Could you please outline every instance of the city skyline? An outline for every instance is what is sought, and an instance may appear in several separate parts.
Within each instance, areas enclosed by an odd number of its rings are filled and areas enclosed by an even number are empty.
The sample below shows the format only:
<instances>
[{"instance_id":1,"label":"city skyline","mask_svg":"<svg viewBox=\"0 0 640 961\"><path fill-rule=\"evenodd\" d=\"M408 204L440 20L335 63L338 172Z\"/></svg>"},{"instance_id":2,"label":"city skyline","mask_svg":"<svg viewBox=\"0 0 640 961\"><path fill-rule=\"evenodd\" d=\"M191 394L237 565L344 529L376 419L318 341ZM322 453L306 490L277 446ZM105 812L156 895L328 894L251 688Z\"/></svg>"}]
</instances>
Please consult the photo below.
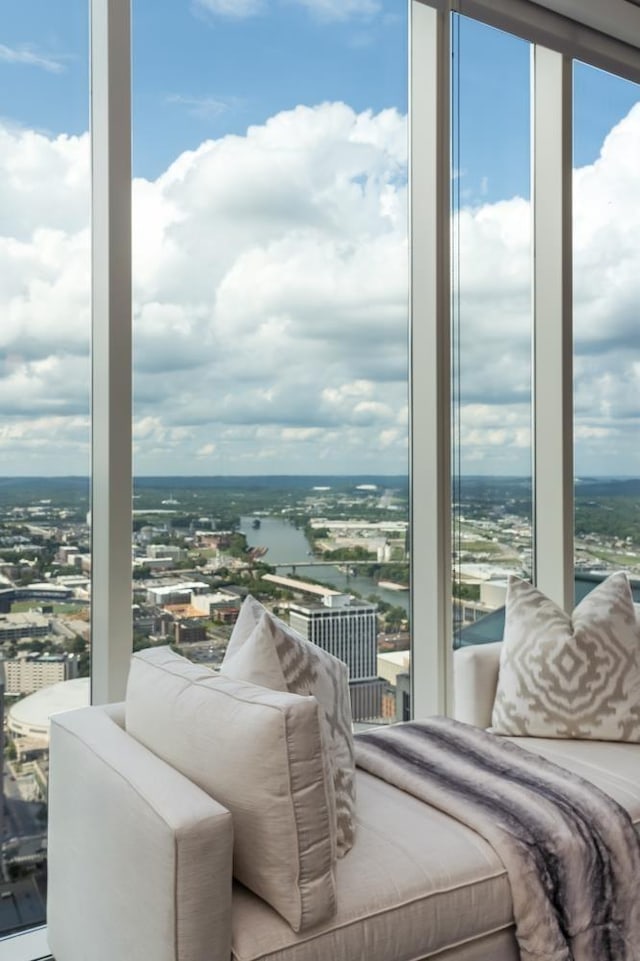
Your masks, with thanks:
<instances>
[{"instance_id":1,"label":"city skyline","mask_svg":"<svg viewBox=\"0 0 640 961\"><path fill-rule=\"evenodd\" d=\"M407 298L406 9L373 0L286 0L229 4L220 0L155 6L134 3L134 473L195 475L405 473L407 469ZM3 474L87 474L89 426L89 169L86 11L80 2L60 16L35 1L7 14L7 36L0 48L0 69L12 94L1 109L4 241L0 246L3 307L0 401ZM530 470L530 216L528 184L527 44L464 21L461 40L465 164L460 169L463 340L461 446L463 473L526 477ZM637 445L640 350L637 344L639 181L631 160L640 150L640 95L633 85L577 64L575 154L576 474L640 474ZM500 90L499 110L484 112L473 97L473 76L483 76L484 104Z\"/></svg>"}]
</instances>

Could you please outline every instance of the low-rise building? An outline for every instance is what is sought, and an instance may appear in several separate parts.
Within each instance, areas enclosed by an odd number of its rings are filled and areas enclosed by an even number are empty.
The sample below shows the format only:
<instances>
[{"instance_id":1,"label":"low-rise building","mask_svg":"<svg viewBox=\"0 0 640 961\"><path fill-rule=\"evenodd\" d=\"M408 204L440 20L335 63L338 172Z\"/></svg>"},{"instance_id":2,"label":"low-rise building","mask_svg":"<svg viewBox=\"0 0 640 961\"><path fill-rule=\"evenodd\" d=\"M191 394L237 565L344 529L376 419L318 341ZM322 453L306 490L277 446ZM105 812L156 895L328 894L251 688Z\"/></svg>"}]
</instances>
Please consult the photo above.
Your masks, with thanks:
<instances>
[{"instance_id":1,"label":"low-rise building","mask_svg":"<svg viewBox=\"0 0 640 961\"><path fill-rule=\"evenodd\" d=\"M156 605L161 607L172 604L187 604L191 603L192 595L200 595L210 591L209 584L202 582L183 582L173 584L148 587L146 600L148 604Z\"/></svg>"},{"instance_id":2,"label":"low-rise building","mask_svg":"<svg viewBox=\"0 0 640 961\"><path fill-rule=\"evenodd\" d=\"M241 600L239 596L227 591L219 591L214 593L198 594L192 594L191 605L205 616L220 619L216 617L217 612L234 610L238 611Z\"/></svg>"},{"instance_id":3,"label":"low-rise building","mask_svg":"<svg viewBox=\"0 0 640 961\"><path fill-rule=\"evenodd\" d=\"M173 624L175 641L179 645L183 644L202 643L207 641L206 627L201 621L191 618L178 620Z\"/></svg>"},{"instance_id":4,"label":"low-rise building","mask_svg":"<svg viewBox=\"0 0 640 961\"><path fill-rule=\"evenodd\" d=\"M5 694L22 695L31 694L50 685L76 678L78 666L77 659L72 655L33 655L28 654L15 658L7 659L2 662L4 676Z\"/></svg>"},{"instance_id":5,"label":"low-rise building","mask_svg":"<svg viewBox=\"0 0 640 961\"><path fill-rule=\"evenodd\" d=\"M134 568L139 567L147 568L151 571L171 571L175 564L174 558L162 556L142 556L136 558L133 563Z\"/></svg>"},{"instance_id":6,"label":"low-rise building","mask_svg":"<svg viewBox=\"0 0 640 961\"><path fill-rule=\"evenodd\" d=\"M379 677L383 679L390 685L395 687L397 682L397 678L399 674L408 672L410 665L410 650L393 651L377 653L377 672Z\"/></svg>"},{"instance_id":7,"label":"low-rise building","mask_svg":"<svg viewBox=\"0 0 640 961\"><path fill-rule=\"evenodd\" d=\"M76 545L64 544L59 547L55 557L57 563L67 566L74 565L76 557L78 557L80 553L80 548Z\"/></svg>"},{"instance_id":8,"label":"low-rise building","mask_svg":"<svg viewBox=\"0 0 640 961\"><path fill-rule=\"evenodd\" d=\"M147 552L148 558L153 559L157 558L168 559L177 562L186 559L187 553L184 548L171 544L152 544L148 546Z\"/></svg>"},{"instance_id":9,"label":"low-rise building","mask_svg":"<svg viewBox=\"0 0 640 961\"><path fill-rule=\"evenodd\" d=\"M16 641L27 638L46 637L51 631L51 624L49 618L39 613L30 611L22 613L0 614L0 644L9 641Z\"/></svg>"}]
</instances>

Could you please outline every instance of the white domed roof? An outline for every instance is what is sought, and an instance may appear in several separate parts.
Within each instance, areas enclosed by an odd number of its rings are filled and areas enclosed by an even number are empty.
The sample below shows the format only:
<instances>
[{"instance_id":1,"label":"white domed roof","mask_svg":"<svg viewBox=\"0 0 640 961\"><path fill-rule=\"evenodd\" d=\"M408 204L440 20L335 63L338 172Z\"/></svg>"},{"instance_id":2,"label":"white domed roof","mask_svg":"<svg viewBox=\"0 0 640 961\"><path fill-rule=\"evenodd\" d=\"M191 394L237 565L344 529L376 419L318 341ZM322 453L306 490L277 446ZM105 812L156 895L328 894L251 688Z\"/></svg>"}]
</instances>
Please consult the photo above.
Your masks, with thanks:
<instances>
[{"instance_id":1,"label":"white domed roof","mask_svg":"<svg viewBox=\"0 0 640 961\"><path fill-rule=\"evenodd\" d=\"M76 708L88 706L90 698L90 678L77 678L47 686L17 702L8 711L7 722L9 730L13 733L28 736L49 736L49 720L51 715Z\"/></svg>"}]
</instances>

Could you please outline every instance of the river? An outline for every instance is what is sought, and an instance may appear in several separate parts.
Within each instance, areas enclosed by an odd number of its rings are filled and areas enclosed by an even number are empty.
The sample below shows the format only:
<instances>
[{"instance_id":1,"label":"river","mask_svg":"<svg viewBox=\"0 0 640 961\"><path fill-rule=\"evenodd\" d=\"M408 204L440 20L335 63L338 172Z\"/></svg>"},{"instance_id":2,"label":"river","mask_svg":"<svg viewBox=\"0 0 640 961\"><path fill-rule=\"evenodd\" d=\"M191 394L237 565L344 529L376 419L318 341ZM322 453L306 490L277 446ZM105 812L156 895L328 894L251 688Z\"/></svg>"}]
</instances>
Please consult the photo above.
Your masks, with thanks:
<instances>
[{"instance_id":1,"label":"river","mask_svg":"<svg viewBox=\"0 0 640 961\"><path fill-rule=\"evenodd\" d=\"M361 575L347 575L334 566L315 566L309 563L309 552L310 546L303 532L287 521L277 517L261 517L261 528L253 529L252 524L254 517L242 516L241 521L241 529L245 534L249 547L263 546L269 549L263 561L274 566L284 564L292 565L295 561L296 574L328 584L345 593L357 592L364 598L374 594L382 600L395 606L401 607L408 612L409 608L409 592L380 588L372 578ZM277 574L285 575L292 572L292 566L278 566Z\"/></svg>"}]
</instances>

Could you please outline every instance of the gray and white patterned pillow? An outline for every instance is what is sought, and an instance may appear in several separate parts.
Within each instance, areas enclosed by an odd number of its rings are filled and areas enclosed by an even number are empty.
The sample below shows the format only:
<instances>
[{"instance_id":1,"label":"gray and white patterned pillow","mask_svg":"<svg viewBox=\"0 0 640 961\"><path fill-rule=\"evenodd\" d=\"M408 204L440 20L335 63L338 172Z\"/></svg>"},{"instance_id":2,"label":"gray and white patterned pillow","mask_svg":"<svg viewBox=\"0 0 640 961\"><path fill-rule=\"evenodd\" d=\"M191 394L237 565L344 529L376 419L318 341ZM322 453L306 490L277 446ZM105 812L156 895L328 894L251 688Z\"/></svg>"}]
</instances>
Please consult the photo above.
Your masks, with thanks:
<instances>
[{"instance_id":1,"label":"gray and white patterned pillow","mask_svg":"<svg viewBox=\"0 0 640 961\"><path fill-rule=\"evenodd\" d=\"M616 573L607 578L585 597L570 616L529 583L510 576L507 592L505 626L497 690L492 719L492 730L498 734L531 736L640 742L640 635L628 578L624 573Z\"/></svg>"},{"instance_id":2,"label":"gray and white patterned pillow","mask_svg":"<svg viewBox=\"0 0 640 961\"><path fill-rule=\"evenodd\" d=\"M347 666L341 661L299 635L249 595L244 601L221 667L221 673L234 678L293 693L314 696L322 708L324 734L335 790L337 826L337 854L342 858L354 844L356 794L354 749Z\"/></svg>"}]
</instances>

